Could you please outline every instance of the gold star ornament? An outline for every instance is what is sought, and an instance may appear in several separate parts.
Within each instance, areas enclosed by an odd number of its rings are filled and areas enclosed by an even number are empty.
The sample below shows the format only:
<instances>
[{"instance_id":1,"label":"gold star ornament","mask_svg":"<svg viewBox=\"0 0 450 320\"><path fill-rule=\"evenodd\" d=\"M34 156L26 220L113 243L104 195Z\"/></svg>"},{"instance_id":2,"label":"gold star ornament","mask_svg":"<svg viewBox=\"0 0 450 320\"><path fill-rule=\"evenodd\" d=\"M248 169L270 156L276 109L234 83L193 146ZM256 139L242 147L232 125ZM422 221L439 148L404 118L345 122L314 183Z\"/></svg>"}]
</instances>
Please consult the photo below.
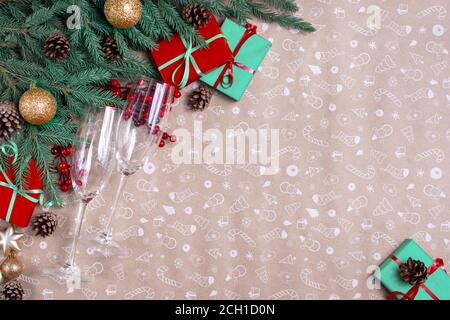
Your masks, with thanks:
<instances>
[{"instance_id":1,"label":"gold star ornament","mask_svg":"<svg viewBox=\"0 0 450 320\"><path fill-rule=\"evenodd\" d=\"M13 249L20 252L21 248L19 246L19 241L24 235L25 234L16 232L13 226L9 226L7 229L2 232L0 232L0 245L2 248L4 256L7 256L10 250Z\"/></svg>"}]
</instances>

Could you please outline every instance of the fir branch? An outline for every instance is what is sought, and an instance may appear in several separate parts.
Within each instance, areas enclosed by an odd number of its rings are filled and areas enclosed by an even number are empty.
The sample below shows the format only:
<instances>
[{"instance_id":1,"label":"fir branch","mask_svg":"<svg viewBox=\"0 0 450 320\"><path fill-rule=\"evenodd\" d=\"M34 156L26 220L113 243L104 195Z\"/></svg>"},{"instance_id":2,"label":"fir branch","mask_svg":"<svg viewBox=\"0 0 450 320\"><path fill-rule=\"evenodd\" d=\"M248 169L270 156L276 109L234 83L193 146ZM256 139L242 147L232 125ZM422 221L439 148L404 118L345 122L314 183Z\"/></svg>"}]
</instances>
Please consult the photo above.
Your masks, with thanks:
<instances>
[{"instance_id":1,"label":"fir branch","mask_svg":"<svg viewBox=\"0 0 450 320\"><path fill-rule=\"evenodd\" d=\"M190 26L183 20L175 8L169 4L164 0L157 0L159 8L161 11L162 16L173 29L182 37L191 43L195 43L202 46L206 46L205 40Z\"/></svg>"},{"instance_id":2,"label":"fir branch","mask_svg":"<svg viewBox=\"0 0 450 320\"><path fill-rule=\"evenodd\" d=\"M283 27L306 31L311 32L316 31L312 24L294 16L290 15L283 14L279 14L259 3L255 3L249 2L249 6L253 15L258 18L265 21L272 23L276 23Z\"/></svg>"},{"instance_id":3,"label":"fir branch","mask_svg":"<svg viewBox=\"0 0 450 320\"><path fill-rule=\"evenodd\" d=\"M296 4L295 0L259 0L259 2L261 2L281 11L292 13L298 12L299 8L297 4Z\"/></svg>"},{"instance_id":4,"label":"fir branch","mask_svg":"<svg viewBox=\"0 0 450 320\"><path fill-rule=\"evenodd\" d=\"M155 27L158 28L158 33L160 38L164 39L168 39L172 36L172 32L166 21L161 15L159 11L157 6L151 1L147 1L144 5L144 14L148 16L151 19L155 21Z\"/></svg>"}]
</instances>

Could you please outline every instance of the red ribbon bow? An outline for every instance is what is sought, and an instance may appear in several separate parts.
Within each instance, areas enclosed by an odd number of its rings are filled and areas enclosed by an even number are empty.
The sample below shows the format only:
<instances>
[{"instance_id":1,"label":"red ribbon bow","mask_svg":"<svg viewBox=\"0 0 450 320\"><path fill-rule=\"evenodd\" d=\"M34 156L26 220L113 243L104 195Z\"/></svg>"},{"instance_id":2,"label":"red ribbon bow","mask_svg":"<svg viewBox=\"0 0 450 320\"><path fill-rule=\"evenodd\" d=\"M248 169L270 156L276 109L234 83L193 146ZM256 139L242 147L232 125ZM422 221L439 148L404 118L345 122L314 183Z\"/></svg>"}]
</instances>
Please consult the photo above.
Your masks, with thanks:
<instances>
[{"instance_id":1,"label":"red ribbon bow","mask_svg":"<svg viewBox=\"0 0 450 320\"><path fill-rule=\"evenodd\" d=\"M424 284L419 284L412 287L405 293L398 291L391 292L388 297L389 299L393 300L400 296L402 300L414 300L418 293L420 289L425 290L435 301L440 299ZM441 268L446 272L444 265L443 259L437 257L429 267L427 271L427 275L430 276L437 270ZM404 264L395 256L389 257L395 262L396 262L399 267Z\"/></svg>"},{"instance_id":2,"label":"red ribbon bow","mask_svg":"<svg viewBox=\"0 0 450 320\"><path fill-rule=\"evenodd\" d=\"M231 58L226 63L214 86L216 88L222 83L223 86L227 88L233 84L234 79L233 70L233 66L236 66L252 74L256 74L256 71L250 68L239 62L235 61L236 56L239 52L246 41L256 34L257 30L257 25L247 24L246 26L246 30L243 35L240 41L236 47L233 53ZM226 78L229 81L225 81Z\"/></svg>"}]
</instances>

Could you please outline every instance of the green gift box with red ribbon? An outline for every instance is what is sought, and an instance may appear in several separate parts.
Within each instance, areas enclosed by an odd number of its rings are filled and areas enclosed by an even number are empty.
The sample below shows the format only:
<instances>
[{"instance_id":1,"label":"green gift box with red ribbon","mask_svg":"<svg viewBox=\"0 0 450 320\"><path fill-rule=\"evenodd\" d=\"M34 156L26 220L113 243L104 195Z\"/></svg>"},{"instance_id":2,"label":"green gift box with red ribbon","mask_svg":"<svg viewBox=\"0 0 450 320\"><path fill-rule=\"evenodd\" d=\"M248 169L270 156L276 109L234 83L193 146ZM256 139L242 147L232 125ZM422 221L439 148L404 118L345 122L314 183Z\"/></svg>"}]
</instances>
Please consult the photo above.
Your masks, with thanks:
<instances>
[{"instance_id":1,"label":"green gift box with red ribbon","mask_svg":"<svg viewBox=\"0 0 450 320\"><path fill-rule=\"evenodd\" d=\"M222 25L222 33L226 38L233 53L232 58L227 61L227 63L202 77L201 80L221 92L235 100L239 101L250 84L255 74L272 46L272 43L257 34L256 26L248 24L245 28L226 18Z\"/></svg>"},{"instance_id":2,"label":"green gift box with red ribbon","mask_svg":"<svg viewBox=\"0 0 450 320\"><path fill-rule=\"evenodd\" d=\"M375 275L381 282L381 283L389 292L389 299L412 300L450 300L450 277L447 273L442 258L431 258L413 239L407 239L395 250L393 254L384 261L380 266L380 270ZM418 281L413 285L405 281L400 274L400 269L402 265L406 264L409 258L418 261L423 262L426 268L426 276L420 281Z\"/></svg>"}]
</instances>

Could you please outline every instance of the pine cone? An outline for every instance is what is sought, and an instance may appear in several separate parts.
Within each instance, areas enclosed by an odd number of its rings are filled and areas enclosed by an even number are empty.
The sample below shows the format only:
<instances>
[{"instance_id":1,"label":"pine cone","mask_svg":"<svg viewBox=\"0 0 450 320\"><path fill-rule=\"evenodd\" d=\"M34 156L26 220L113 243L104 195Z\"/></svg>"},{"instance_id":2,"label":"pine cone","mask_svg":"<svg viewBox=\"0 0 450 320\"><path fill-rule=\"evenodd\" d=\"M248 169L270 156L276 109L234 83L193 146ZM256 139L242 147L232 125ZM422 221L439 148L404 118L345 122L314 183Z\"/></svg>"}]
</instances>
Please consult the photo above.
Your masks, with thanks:
<instances>
[{"instance_id":1,"label":"pine cone","mask_svg":"<svg viewBox=\"0 0 450 320\"><path fill-rule=\"evenodd\" d=\"M21 127L23 120L20 114L18 109L12 102L8 101L2 101L0 104L0 140L4 139L6 140L10 139L11 135L16 131L21 129Z\"/></svg>"},{"instance_id":2,"label":"pine cone","mask_svg":"<svg viewBox=\"0 0 450 320\"><path fill-rule=\"evenodd\" d=\"M418 260L415 260L409 257L406 262L400 266L400 274L403 280L413 286L424 283L427 279L427 274L428 270L424 263Z\"/></svg>"},{"instance_id":3,"label":"pine cone","mask_svg":"<svg viewBox=\"0 0 450 320\"><path fill-rule=\"evenodd\" d=\"M5 300L22 300L23 298L24 291L21 284L16 279L5 284L2 291Z\"/></svg>"},{"instance_id":4,"label":"pine cone","mask_svg":"<svg viewBox=\"0 0 450 320\"><path fill-rule=\"evenodd\" d=\"M202 111L208 107L212 97L212 92L210 88L208 86L202 85L196 90L194 90L189 100L189 107L195 111Z\"/></svg>"},{"instance_id":5,"label":"pine cone","mask_svg":"<svg viewBox=\"0 0 450 320\"><path fill-rule=\"evenodd\" d=\"M69 41L67 39L63 34L56 33L48 37L44 45L44 51L46 56L51 59L57 61L62 60L68 58L70 51Z\"/></svg>"},{"instance_id":6,"label":"pine cone","mask_svg":"<svg viewBox=\"0 0 450 320\"><path fill-rule=\"evenodd\" d=\"M210 15L206 8L199 4L191 4L183 7L182 12L182 16L185 21L196 29L202 27L208 23L210 19Z\"/></svg>"},{"instance_id":7,"label":"pine cone","mask_svg":"<svg viewBox=\"0 0 450 320\"><path fill-rule=\"evenodd\" d=\"M122 59L123 58L117 46L116 39L112 36L106 36L101 42L102 49L104 53L105 58L110 61L114 62L118 59Z\"/></svg>"},{"instance_id":8,"label":"pine cone","mask_svg":"<svg viewBox=\"0 0 450 320\"><path fill-rule=\"evenodd\" d=\"M49 212L43 212L36 216L33 222L33 226L31 230L36 231L36 235L38 235L44 237L44 238L52 234L56 229L58 223L56 214Z\"/></svg>"}]
</instances>

